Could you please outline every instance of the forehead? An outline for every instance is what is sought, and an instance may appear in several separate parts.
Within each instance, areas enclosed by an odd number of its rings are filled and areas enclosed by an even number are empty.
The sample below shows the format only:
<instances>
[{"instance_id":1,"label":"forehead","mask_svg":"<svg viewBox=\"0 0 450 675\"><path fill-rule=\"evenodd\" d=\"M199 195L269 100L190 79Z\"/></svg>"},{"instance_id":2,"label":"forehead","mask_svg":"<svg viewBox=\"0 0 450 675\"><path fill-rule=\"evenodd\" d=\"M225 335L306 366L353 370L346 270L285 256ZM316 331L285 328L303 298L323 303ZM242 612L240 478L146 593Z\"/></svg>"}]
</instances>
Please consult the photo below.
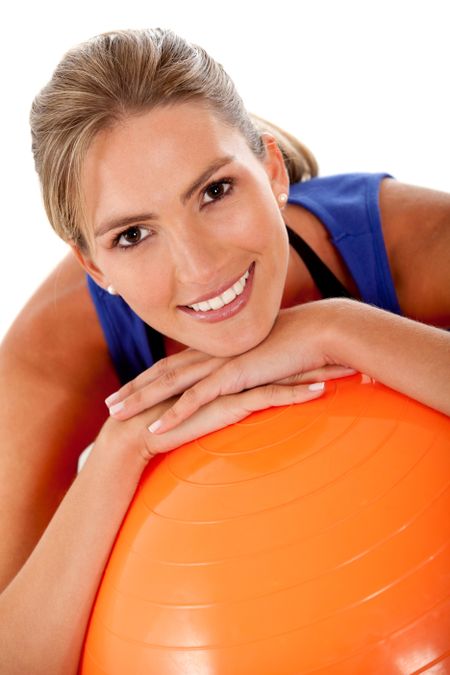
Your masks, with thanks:
<instances>
[{"instance_id":1,"label":"forehead","mask_svg":"<svg viewBox=\"0 0 450 675\"><path fill-rule=\"evenodd\" d=\"M144 114L130 117L110 129L104 130L97 135L87 153L81 176L82 189L88 221L97 220L107 203L110 212L116 202L130 201L134 208L147 208L148 204L139 203L151 196L152 204L157 209L159 201L175 190L180 191L215 158L225 155L234 155L238 161L249 162L256 160L240 131L226 124L216 115L201 104L192 103L158 108ZM125 204L117 204L118 209Z\"/></svg>"}]
</instances>

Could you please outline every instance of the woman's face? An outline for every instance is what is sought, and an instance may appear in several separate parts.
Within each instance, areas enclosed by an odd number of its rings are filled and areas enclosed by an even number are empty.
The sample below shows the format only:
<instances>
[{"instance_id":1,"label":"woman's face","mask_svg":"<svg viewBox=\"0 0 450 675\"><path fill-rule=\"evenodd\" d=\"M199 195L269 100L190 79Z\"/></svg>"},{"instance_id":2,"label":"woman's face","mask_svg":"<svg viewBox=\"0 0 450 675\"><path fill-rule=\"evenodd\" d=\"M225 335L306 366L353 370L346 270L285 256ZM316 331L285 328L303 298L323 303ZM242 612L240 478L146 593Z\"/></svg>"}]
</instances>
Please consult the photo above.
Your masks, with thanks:
<instances>
[{"instance_id":1,"label":"woman's face","mask_svg":"<svg viewBox=\"0 0 450 675\"><path fill-rule=\"evenodd\" d=\"M81 176L87 221L94 234L94 244L89 256L78 254L90 274L104 287L110 284L143 320L163 334L183 344L213 355L230 356L249 350L267 336L279 312L286 279L289 251L286 232L277 197L288 190L288 180L279 150L273 141L267 140L265 160L256 158L239 131L226 125L200 103L189 103L160 108L128 119L113 128L99 133L88 152Z\"/></svg>"}]
</instances>

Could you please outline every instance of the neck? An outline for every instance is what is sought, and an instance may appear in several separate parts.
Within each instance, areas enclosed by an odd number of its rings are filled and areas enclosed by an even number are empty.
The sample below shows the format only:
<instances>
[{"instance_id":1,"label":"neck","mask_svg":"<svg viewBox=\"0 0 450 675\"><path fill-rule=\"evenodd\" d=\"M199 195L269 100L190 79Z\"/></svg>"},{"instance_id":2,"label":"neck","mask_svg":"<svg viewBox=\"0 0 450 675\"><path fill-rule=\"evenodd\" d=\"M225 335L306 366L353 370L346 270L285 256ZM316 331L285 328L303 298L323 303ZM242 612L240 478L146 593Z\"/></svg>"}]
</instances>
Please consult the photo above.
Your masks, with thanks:
<instances>
[{"instance_id":1,"label":"neck","mask_svg":"<svg viewBox=\"0 0 450 675\"><path fill-rule=\"evenodd\" d=\"M316 300L321 299L321 295L313 281L306 266L294 250L290 246L288 267L285 286L283 293L281 304L281 309Z\"/></svg>"}]
</instances>

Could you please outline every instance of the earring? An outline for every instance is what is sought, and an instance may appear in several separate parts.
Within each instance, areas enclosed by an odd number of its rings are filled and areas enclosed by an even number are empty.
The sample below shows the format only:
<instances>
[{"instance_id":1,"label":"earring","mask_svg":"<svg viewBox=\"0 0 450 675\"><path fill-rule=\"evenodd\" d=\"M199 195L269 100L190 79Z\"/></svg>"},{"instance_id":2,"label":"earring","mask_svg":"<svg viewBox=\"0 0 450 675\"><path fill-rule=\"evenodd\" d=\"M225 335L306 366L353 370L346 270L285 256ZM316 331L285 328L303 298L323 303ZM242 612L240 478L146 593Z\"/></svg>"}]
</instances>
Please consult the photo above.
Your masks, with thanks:
<instances>
[{"instance_id":1,"label":"earring","mask_svg":"<svg viewBox=\"0 0 450 675\"><path fill-rule=\"evenodd\" d=\"M117 295L117 293L113 286L111 285L110 284L107 288L107 292L111 295Z\"/></svg>"},{"instance_id":2,"label":"earring","mask_svg":"<svg viewBox=\"0 0 450 675\"><path fill-rule=\"evenodd\" d=\"M285 205L288 199L288 195L285 193L280 193L278 196L278 200L281 204Z\"/></svg>"}]
</instances>

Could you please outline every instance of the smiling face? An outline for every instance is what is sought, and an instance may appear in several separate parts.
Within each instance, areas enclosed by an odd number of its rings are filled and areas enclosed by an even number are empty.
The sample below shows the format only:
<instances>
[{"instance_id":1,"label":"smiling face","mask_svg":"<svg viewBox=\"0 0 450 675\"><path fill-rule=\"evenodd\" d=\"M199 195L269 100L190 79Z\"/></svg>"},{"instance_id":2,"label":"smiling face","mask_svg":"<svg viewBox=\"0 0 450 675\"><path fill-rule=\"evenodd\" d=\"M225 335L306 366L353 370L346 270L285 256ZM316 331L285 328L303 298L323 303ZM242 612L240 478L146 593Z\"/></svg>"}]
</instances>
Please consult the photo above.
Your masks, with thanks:
<instances>
[{"instance_id":1,"label":"smiling face","mask_svg":"<svg viewBox=\"0 0 450 675\"><path fill-rule=\"evenodd\" d=\"M86 220L95 237L90 255L76 253L88 272L105 288L110 283L143 320L163 334L183 344L213 355L230 356L250 349L267 336L278 314L286 281L289 252L287 236L277 197L288 190L288 179L281 155L274 141L265 138L266 156L262 159L256 157L239 131L225 124L202 104L190 103L158 108L142 115L130 117L113 128L99 133L88 151L81 176Z\"/></svg>"}]
</instances>

